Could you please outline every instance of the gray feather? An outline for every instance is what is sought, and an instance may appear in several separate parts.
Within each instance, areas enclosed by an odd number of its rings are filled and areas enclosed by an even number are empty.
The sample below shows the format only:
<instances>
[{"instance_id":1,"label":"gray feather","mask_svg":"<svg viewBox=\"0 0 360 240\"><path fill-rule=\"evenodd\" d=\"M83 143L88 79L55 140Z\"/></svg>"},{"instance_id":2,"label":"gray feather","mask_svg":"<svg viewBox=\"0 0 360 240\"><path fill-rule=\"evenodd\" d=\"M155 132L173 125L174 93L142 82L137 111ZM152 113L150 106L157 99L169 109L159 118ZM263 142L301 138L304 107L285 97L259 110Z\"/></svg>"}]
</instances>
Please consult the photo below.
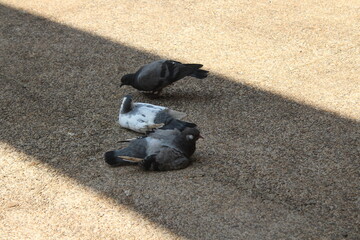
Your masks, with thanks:
<instances>
[{"instance_id":1,"label":"gray feather","mask_svg":"<svg viewBox=\"0 0 360 240\"><path fill-rule=\"evenodd\" d=\"M132 162L131 164L138 164L145 169L160 170L174 170L187 167L190 163L189 157L195 152L196 146L196 142L200 136L199 130L195 128L185 128L182 132L177 129L166 130L158 129L153 132L149 133L146 137L130 141L129 146L125 148L105 153L105 160L109 165L116 166L122 166L130 163L122 159L118 156L126 156L144 159L139 163Z\"/></svg>"},{"instance_id":2,"label":"gray feather","mask_svg":"<svg viewBox=\"0 0 360 240\"><path fill-rule=\"evenodd\" d=\"M185 168L190 165L191 161L189 158L185 157L183 153L173 148L165 147L161 147L157 154L155 154L145 159L141 165L145 170L166 171L173 170L177 170Z\"/></svg>"},{"instance_id":3,"label":"gray feather","mask_svg":"<svg viewBox=\"0 0 360 240\"><path fill-rule=\"evenodd\" d=\"M127 156L139 158L145 158L147 155L147 142L145 138L139 138L141 139L137 139L130 141L128 147L121 149L106 152L104 156L105 158L105 162L112 166L117 166L132 165L136 163L124 160L118 156Z\"/></svg>"},{"instance_id":4,"label":"gray feather","mask_svg":"<svg viewBox=\"0 0 360 240\"><path fill-rule=\"evenodd\" d=\"M123 85L130 85L137 89L142 91L146 91L159 92L165 87L187 76L190 76L198 78L206 78L208 71L202 70L198 70L204 65L200 64L183 64L179 62L171 60L158 60L143 66L134 74L128 74L124 76L121 80Z\"/></svg>"}]
</instances>

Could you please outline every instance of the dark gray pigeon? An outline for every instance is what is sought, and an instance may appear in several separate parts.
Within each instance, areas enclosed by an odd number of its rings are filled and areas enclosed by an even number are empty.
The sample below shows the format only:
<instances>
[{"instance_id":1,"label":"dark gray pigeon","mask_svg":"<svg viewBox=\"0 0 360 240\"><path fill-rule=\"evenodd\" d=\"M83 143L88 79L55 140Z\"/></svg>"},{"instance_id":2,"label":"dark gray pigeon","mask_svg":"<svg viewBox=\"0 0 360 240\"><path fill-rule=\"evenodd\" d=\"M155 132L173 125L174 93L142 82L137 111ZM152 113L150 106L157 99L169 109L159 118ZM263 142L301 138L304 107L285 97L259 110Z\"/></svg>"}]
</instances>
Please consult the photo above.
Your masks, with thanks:
<instances>
[{"instance_id":1,"label":"dark gray pigeon","mask_svg":"<svg viewBox=\"0 0 360 240\"><path fill-rule=\"evenodd\" d=\"M128 147L113 151L105 152L105 162L112 166L138 165L145 170L155 170L162 171L182 169L188 166L191 162L190 157L195 152L196 146L196 142L201 136L199 130L196 128L185 128L182 132L177 129L167 129L169 130L158 129L141 138L138 138L130 141Z\"/></svg>"},{"instance_id":2,"label":"dark gray pigeon","mask_svg":"<svg viewBox=\"0 0 360 240\"><path fill-rule=\"evenodd\" d=\"M119 115L119 123L122 127L130 129L137 132L144 133L152 130L157 128L166 129L172 129L176 128L182 131L186 127L196 127L196 124L191 123L179 120L186 116L186 113L180 112L161 106L154 105L146 103L134 103L131 96L129 94L123 98L120 108Z\"/></svg>"},{"instance_id":3,"label":"dark gray pigeon","mask_svg":"<svg viewBox=\"0 0 360 240\"><path fill-rule=\"evenodd\" d=\"M206 78L208 74L208 71L199 69L204 65L200 64L183 64L179 62L171 60L159 60L143 66L136 73L132 74L127 74L122 77L121 82L121 86L126 85L130 85L138 90L143 91L151 92L155 94L160 94L161 90L165 87L187 76L189 76L201 79Z\"/></svg>"}]
</instances>

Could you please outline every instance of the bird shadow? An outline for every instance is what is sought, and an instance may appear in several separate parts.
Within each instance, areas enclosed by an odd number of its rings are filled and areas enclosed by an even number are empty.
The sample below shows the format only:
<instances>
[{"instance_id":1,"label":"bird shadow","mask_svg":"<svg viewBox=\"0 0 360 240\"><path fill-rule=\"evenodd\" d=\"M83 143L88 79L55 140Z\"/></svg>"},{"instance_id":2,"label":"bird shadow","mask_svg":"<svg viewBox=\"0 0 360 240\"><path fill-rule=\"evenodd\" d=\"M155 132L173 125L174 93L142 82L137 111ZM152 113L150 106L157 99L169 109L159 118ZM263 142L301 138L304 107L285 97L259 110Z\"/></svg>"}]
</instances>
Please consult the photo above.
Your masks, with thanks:
<instances>
[{"instance_id":1,"label":"bird shadow","mask_svg":"<svg viewBox=\"0 0 360 240\"><path fill-rule=\"evenodd\" d=\"M311 238L314 234L347 232L351 236L359 235L355 187L359 175L352 169L359 169L358 161L353 156L357 155L359 123L313 107L295 102L272 93L260 90L213 75L205 79L195 81L184 79L169 87L157 99L131 90L134 100L163 105L186 112L191 121L197 123L207 139L198 142L194 165L182 171L155 173L144 172L134 167L108 168L102 159L105 151L119 147L118 141L139 135L120 128L116 122L121 99L129 89L119 89L119 75L160 57L27 13L0 4L1 34L5 45L0 54L2 70L0 84L2 113L0 117L3 128L0 140L52 167L83 185L114 199L178 235L190 239L218 239L232 235L236 239L245 231L258 238L280 236L282 230L278 228L278 235L273 231L274 222L283 223L288 234L302 229L303 225L317 226L305 234ZM303 220L290 220L277 209L284 209ZM273 213L268 209L260 214L258 210L265 206L273 207ZM132 196L125 195L128 190L132 191ZM244 196L251 200L244 203ZM269 219L269 224L260 219Z\"/></svg>"},{"instance_id":2,"label":"bird shadow","mask_svg":"<svg viewBox=\"0 0 360 240\"><path fill-rule=\"evenodd\" d=\"M172 85L164 89L160 94L156 94L149 92L145 92L135 91L131 94L129 95L135 96L139 98L148 100L149 101L154 100L163 101L161 102L167 101L171 101L175 102L179 101L183 101L184 99L188 99L192 101L199 102L204 102L208 99L213 97L213 94L210 92L200 91L195 91L192 89L187 88L183 89L178 89L176 86L179 84L181 85L181 82ZM179 80L182 81L185 86L189 84L187 80L186 82L186 77L184 80ZM199 80L199 84L208 84L205 81L201 83Z\"/></svg>"}]
</instances>

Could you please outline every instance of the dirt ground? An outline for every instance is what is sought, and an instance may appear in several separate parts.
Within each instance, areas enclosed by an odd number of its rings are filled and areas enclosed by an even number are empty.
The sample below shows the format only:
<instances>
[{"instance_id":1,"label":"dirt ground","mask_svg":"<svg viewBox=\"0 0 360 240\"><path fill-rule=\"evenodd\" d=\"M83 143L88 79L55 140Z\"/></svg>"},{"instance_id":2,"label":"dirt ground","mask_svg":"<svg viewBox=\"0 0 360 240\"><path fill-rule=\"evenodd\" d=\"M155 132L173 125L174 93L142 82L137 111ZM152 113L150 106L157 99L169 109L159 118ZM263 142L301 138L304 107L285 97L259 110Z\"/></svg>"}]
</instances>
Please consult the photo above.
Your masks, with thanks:
<instances>
[{"instance_id":1,"label":"dirt ground","mask_svg":"<svg viewBox=\"0 0 360 240\"><path fill-rule=\"evenodd\" d=\"M360 9L360 1L224 1L114 1L98 0L90 1L0 0L0 239L355 239L360 239ZM170 172L144 172L135 167L109 168L103 161L103 152L123 146L120 140L139 135L119 127L117 117L121 98L129 92L137 101L163 105L188 114L187 120L198 124L205 139L198 142L193 164L187 169ZM163 58L203 64L212 74L204 80L187 78L165 89L161 98L152 99L129 87L119 89L120 77L151 61Z\"/></svg>"}]
</instances>

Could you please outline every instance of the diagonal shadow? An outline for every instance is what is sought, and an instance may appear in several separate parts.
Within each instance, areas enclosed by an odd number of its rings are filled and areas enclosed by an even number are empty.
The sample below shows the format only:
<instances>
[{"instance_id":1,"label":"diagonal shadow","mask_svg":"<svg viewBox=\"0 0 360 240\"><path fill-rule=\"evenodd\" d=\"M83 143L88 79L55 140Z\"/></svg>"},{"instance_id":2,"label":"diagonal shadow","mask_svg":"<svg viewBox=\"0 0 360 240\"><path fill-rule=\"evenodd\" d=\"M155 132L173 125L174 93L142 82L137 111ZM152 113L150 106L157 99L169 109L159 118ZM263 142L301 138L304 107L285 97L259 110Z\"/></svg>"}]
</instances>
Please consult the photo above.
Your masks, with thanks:
<instances>
[{"instance_id":1,"label":"diagonal shadow","mask_svg":"<svg viewBox=\"0 0 360 240\"><path fill-rule=\"evenodd\" d=\"M224 77L213 75L204 80L187 79L165 90L164 96L159 99L150 99L132 89L119 89L119 78L123 74L160 57L26 13L0 5L1 49L0 53L1 79L1 140L49 165L95 191L113 198L120 204L126 205L177 234L190 239L237 239L241 236L264 238L273 238L288 236L313 238L319 236L356 238L359 234L359 123L289 100L277 95L234 82ZM116 123L120 97L131 92L136 100L167 106L188 113L188 120L198 123L207 140L200 142L193 166L182 171L163 173L145 173L135 168L108 168L103 162L102 156L105 151L119 147L118 141L136 134L122 129Z\"/></svg>"}]
</instances>

